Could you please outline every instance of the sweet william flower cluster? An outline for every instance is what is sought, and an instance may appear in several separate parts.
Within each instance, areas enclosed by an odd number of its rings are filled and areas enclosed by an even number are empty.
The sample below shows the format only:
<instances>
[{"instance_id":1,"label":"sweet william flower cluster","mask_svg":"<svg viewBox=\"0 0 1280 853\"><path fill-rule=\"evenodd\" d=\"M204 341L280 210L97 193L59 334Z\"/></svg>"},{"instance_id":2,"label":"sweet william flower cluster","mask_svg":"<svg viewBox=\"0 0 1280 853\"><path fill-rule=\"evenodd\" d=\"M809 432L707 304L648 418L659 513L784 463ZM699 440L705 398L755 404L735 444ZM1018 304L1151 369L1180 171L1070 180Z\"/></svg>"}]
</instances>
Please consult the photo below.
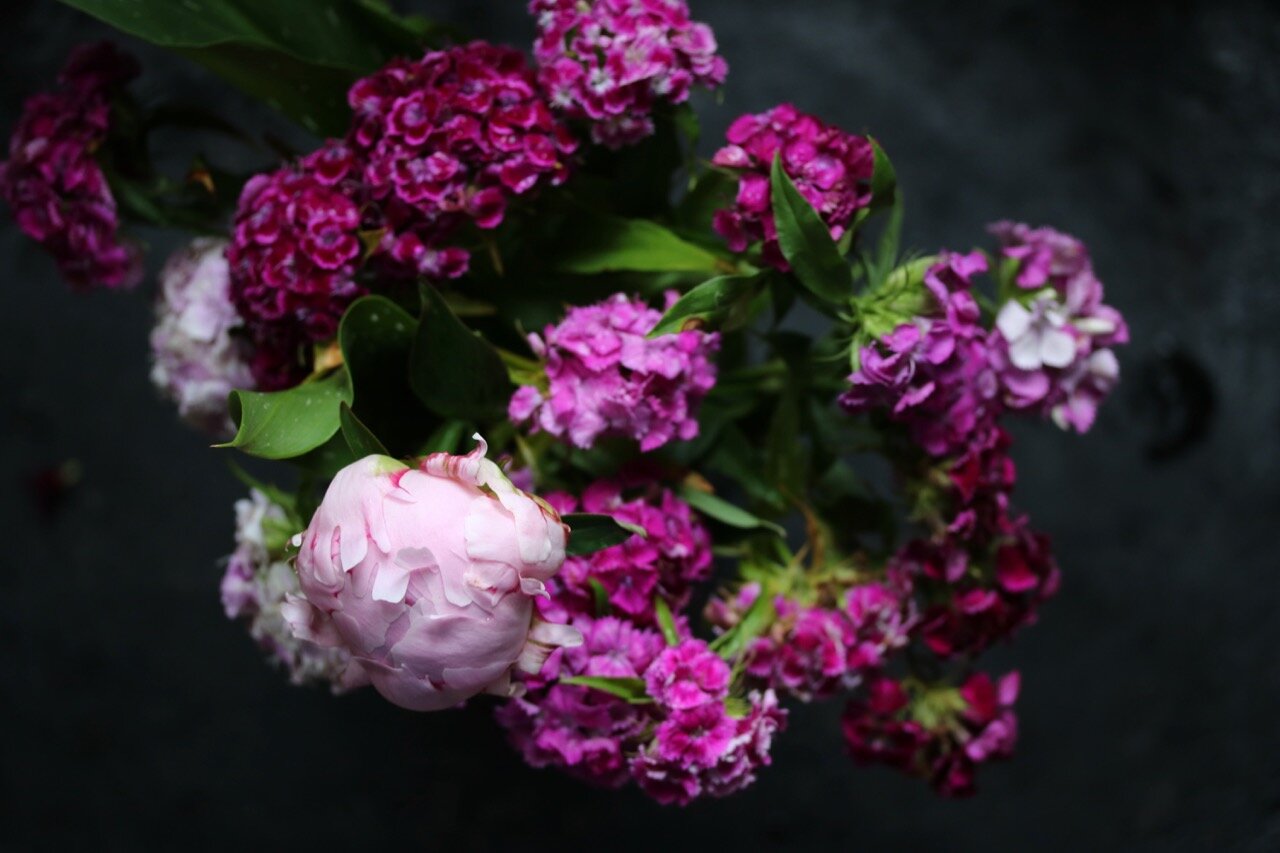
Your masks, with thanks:
<instances>
[{"instance_id":1,"label":"sweet william flower cluster","mask_svg":"<svg viewBox=\"0 0 1280 853\"><path fill-rule=\"evenodd\" d=\"M240 178L219 166L217 144L172 176L151 160L151 132L180 122L251 139L259 129L131 97L136 62L106 45L77 52L52 90L27 101L0 178L18 227L47 249L74 288L126 288L143 268L131 226L165 227L192 234L158 271L152 378L184 420L245 454L294 466L291 490L249 477L220 591L223 607L294 684L318 684L337 694L367 688L409 712L485 707L523 760L609 789L631 785L664 805L730 795L766 776L792 702L843 701L838 732L855 764L888 765L952 797L974 793L981 766L1014 753L1020 674L992 675L979 666L984 652L1023 633L1062 584L1049 539L1013 501L1018 472L1008 422L1029 416L1077 433L1095 428L1120 375L1118 351L1130 334L1081 240L1050 227L996 222L982 246L927 251L896 245L904 195L880 143L786 103L736 118L708 162L696 159L692 92L723 86L728 68L711 28L679 0L533 0L530 49L438 37L449 30L340 2L316 25L356 68L335 90L333 64L268 31L261 49L301 68L316 64L314 83L283 92L280 80L232 80L300 121L315 141ZM870 498L861 461L870 446L894 472L892 497ZM829 327L797 326L787 313L803 299ZM189 13L213 33L226 23L210 0ZM678 161L687 171L681 194L667 194Z\"/></svg>"}]
</instances>

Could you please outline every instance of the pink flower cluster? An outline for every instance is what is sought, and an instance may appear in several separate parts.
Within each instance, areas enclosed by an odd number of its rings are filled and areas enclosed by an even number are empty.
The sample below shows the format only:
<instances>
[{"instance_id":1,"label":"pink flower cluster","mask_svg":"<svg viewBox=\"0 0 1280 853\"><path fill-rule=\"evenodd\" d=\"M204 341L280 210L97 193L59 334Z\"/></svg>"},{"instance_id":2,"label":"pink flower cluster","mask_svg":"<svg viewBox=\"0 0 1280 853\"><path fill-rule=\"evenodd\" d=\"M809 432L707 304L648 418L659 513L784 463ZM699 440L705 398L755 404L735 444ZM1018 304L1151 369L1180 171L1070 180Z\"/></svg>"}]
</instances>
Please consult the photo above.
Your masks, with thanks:
<instances>
[{"instance_id":1,"label":"pink flower cluster","mask_svg":"<svg viewBox=\"0 0 1280 853\"><path fill-rule=\"evenodd\" d=\"M291 386L305 375L308 361L307 345L332 339L347 305L368 291L355 279L364 252L359 236L361 213L351 186L355 162L351 150L341 143L331 142L295 165L252 178L242 190L227 256L231 271L232 299L254 337L253 371L258 384L265 391Z\"/></svg>"},{"instance_id":2,"label":"pink flower cluster","mask_svg":"<svg viewBox=\"0 0 1280 853\"><path fill-rule=\"evenodd\" d=\"M561 513L577 512L600 513L645 529L647 536L634 535L622 543L587 555L567 558L559 574L550 581L551 599L539 599L540 612L551 621L563 621L570 615L596 613L596 585L603 591L611 608L642 626L654 624L654 596L663 598L675 612L687 606L693 585L710 577L712 558L709 532L686 503L655 483L632 480L625 483L617 481L599 481L585 488L580 501L566 493L551 493L544 498Z\"/></svg>"},{"instance_id":3,"label":"pink flower cluster","mask_svg":"<svg viewBox=\"0 0 1280 853\"><path fill-rule=\"evenodd\" d=\"M1103 303L1103 286L1094 273L1087 249L1078 239L1049 228L1033 228L1022 223L1000 222L990 228L1003 245L1002 254L1018 262L1015 284L1027 294L1026 298L1014 298L1005 303L997 316L992 352L1006 403L1014 409L1026 409L1050 415L1061 428L1085 432L1093 425L1098 406L1119 381L1119 364L1111 347L1128 342L1128 329L1120 312Z\"/></svg>"},{"instance_id":4,"label":"pink flower cluster","mask_svg":"<svg viewBox=\"0 0 1280 853\"><path fill-rule=\"evenodd\" d=\"M1017 720L1013 708L1021 685L1018 672L1008 673L997 682L982 672L971 675L958 690L908 690L903 684L888 677L878 677L868 683L864 698L848 705L843 722L844 735L852 757L860 763L881 763L930 780L935 789L945 796L959 797L974 794L976 767L991 760L1009 758L1017 739Z\"/></svg>"},{"instance_id":5,"label":"pink flower cluster","mask_svg":"<svg viewBox=\"0 0 1280 853\"><path fill-rule=\"evenodd\" d=\"M759 684L796 696L804 701L827 697L858 686L866 675L882 670L892 652L905 646L916 621L913 602L904 596L909 586L900 591L880 582L855 585L844 594L844 607L806 606L780 595L774 598L775 618L768 632L754 639L745 653L745 673ZM715 598L707 605L706 618L719 629L726 630L736 625L762 592L759 582L746 583L730 601Z\"/></svg>"},{"instance_id":6,"label":"pink flower cluster","mask_svg":"<svg viewBox=\"0 0 1280 853\"><path fill-rule=\"evenodd\" d=\"M728 70L726 61L716 53L717 44L710 26L692 21L685 0L531 0L529 10L537 18L538 34L534 48L541 86L548 92L553 106L572 118L590 120L593 141L614 148L634 143L654 133L653 113L658 101L677 105L687 100L694 84L713 89L723 83Z\"/></svg>"},{"instance_id":7,"label":"pink flower cluster","mask_svg":"<svg viewBox=\"0 0 1280 853\"><path fill-rule=\"evenodd\" d=\"M931 298L927 312L897 326L891 333L860 350L860 367L850 378L851 388L840 397L840 404L849 414L887 408L890 418L905 425L915 441L933 456L962 455L975 439L989 434L1001 409L997 377L989 362L987 333L980 324L981 312L971 292L972 276L986 270L986 260L979 252L966 255L945 252L923 277Z\"/></svg>"},{"instance_id":8,"label":"pink flower cluster","mask_svg":"<svg viewBox=\"0 0 1280 853\"><path fill-rule=\"evenodd\" d=\"M119 240L117 203L94 153L106 142L111 128L111 102L113 94L139 72L136 62L109 43L81 46L69 59L58 78L61 89L29 97L10 141L9 159L0 165L0 193L10 206L19 228L51 253L62 275L77 290L98 286L117 290L137 285L142 275L141 255L136 247Z\"/></svg>"},{"instance_id":9,"label":"pink flower cluster","mask_svg":"<svg viewBox=\"0 0 1280 853\"><path fill-rule=\"evenodd\" d=\"M363 180L372 199L381 205L388 225L391 255L401 261L428 263L432 247L467 220L486 230L501 224L510 197L530 192L542 182L557 186L569 176L568 157L577 149L577 142L553 116L522 53L513 49L476 41L447 50L430 52L416 62L398 60L355 84L348 95L355 119L348 141L363 157ZM465 258L450 258L444 266L455 275L465 268Z\"/></svg>"},{"instance_id":10,"label":"pink flower cluster","mask_svg":"<svg viewBox=\"0 0 1280 853\"><path fill-rule=\"evenodd\" d=\"M777 242L777 231L771 205L770 171L776 154L801 195L812 205L829 229L833 239L839 240L852 223L855 214L870 203L875 154L868 138L844 132L786 103L762 114L740 116L727 131L728 144L714 155L713 164L736 172L739 180L735 206L716 212L712 225L734 252L744 251L751 243L762 241L763 262L784 271L790 269Z\"/></svg>"},{"instance_id":11,"label":"pink flower cluster","mask_svg":"<svg viewBox=\"0 0 1280 853\"><path fill-rule=\"evenodd\" d=\"M726 705L730 675L729 666L700 640L683 640L680 645L666 649L650 667L645 676L648 691L666 717L656 727L652 740L642 747L632 763L632 776L642 790L659 803L685 805L702 796L723 797L743 789L755 781L757 768L771 764L772 736L785 726L786 715L772 690L750 693L745 700L745 713L731 714Z\"/></svg>"},{"instance_id":12,"label":"pink flower cluster","mask_svg":"<svg viewBox=\"0 0 1280 853\"><path fill-rule=\"evenodd\" d=\"M647 706L633 704L605 692L583 686L559 683L558 679L573 676L640 678L665 646L660 633L614 617L594 618L579 614L569 623L583 634L583 645L553 652L538 676L526 678L527 693L497 708L497 720L507 729L510 740L532 767L559 766L581 779L606 787L620 787L630 778L629 759L638 749L652 721Z\"/></svg>"},{"instance_id":13,"label":"pink flower cluster","mask_svg":"<svg viewBox=\"0 0 1280 853\"><path fill-rule=\"evenodd\" d=\"M768 764L772 735L784 725L785 715L771 692L751 694L735 716L728 707L730 666L701 641L686 637L669 648L658 633L617 618L578 615L570 624L584 635L582 646L552 652L540 674L526 679L527 692L498 709L497 717L514 745L533 767L559 766L578 777L606 787L619 787L631 779L658 802L685 804L701 796L725 796L752 783L757 767ZM561 681L576 676L641 679L652 702L633 703L594 688Z\"/></svg>"},{"instance_id":14,"label":"pink flower cluster","mask_svg":"<svg viewBox=\"0 0 1280 853\"><path fill-rule=\"evenodd\" d=\"M532 350L545 361L547 386L525 385L516 390L508 407L511 420L568 440L577 447L591 448L600 436L623 436L635 439L644 453L655 449L674 439L689 440L698 435L697 409L716 381L716 369L711 357L719 347L719 333L688 330L651 339L646 337L663 315L640 300L618 294L598 304L571 308L559 325L547 325L543 335L529 334ZM673 302L676 294L670 293L667 304Z\"/></svg>"}]
</instances>

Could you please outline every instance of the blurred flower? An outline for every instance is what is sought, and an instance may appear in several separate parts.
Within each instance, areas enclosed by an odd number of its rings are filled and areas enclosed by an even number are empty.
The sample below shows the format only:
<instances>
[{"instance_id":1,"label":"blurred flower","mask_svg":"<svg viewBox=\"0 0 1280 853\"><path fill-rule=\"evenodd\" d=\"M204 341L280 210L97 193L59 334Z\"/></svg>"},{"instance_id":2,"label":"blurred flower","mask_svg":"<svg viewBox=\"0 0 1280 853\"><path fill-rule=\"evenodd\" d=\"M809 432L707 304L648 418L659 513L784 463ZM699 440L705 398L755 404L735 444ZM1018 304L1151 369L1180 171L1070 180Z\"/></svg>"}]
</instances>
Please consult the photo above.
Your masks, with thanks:
<instances>
[{"instance_id":1,"label":"blurred flower","mask_svg":"<svg viewBox=\"0 0 1280 853\"><path fill-rule=\"evenodd\" d=\"M228 394L234 389L253 389L254 379L245 358L245 343L232 336L243 325L230 299L228 266L224 256L226 241L200 237L171 255L160 273L157 321L150 338L154 361L151 373L152 383L177 404L180 417L214 437L227 438L235 431L227 409Z\"/></svg>"},{"instance_id":2,"label":"blurred flower","mask_svg":"<svg viewBox=\"0 0 1280 853\"><path fill-rule=\"evenodd\" d=\"M300 592L297 576L282 554L283 544L292 533L285 511L255 488L248 498L236 502L236 549L229 558L221 586L221 599L228 618L245 620L252 638L286 671L292 684L327 683L336 694L367 684L367 680L357 667L352 667L349 654L341 648L326 648L293 636L283 612L287 598Z\"/></svg>"},{"instance_id":3,"label":"blurred flower","mask_svg":"<svg viewBox=\"0 0 1280 853\"><path fill-rule=\"evenodd\" d=\"M107 42L81 46L71 55L59 77L60 89L35 95L27 100L9 145L10 159L0 165L0 194L6 199L21 230L51 253L66 281L79 290L100 287L118 289L134 287L143 275L139 249L118 239L117 203L94 153L107 140L111 127L111 101L114 91L138 75L137 62Z\"/></svg>"}]
</instances>

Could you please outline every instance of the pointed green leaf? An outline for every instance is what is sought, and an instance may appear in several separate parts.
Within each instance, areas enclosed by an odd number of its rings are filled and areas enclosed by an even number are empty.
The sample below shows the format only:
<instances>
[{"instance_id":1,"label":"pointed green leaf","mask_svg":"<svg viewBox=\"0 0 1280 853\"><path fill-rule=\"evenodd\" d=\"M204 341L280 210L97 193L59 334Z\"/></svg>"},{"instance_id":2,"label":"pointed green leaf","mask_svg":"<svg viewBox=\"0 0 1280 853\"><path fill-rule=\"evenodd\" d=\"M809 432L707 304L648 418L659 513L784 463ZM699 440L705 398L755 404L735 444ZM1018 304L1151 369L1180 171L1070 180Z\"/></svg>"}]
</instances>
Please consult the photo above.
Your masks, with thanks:
<instances>
[{"instance_id":1,"label":"pointed green leaf","mask_svg":"<svg viewBox=\"0 0 1280 853\"><path fill-rule=\"evenodd\" d=\"M349 406L345 402L340 405L340 425L343 436L354 455L357 459L372 455L386 456L390 454L377 438L355 415Z\"/></svg>"},{"instance_id":2,"label":"pointed green leaf","mask_svg":"<svg viewBox=\"0 0 1280 853\"><path fill-rule=\"evenodd\" d=\"M895 201L897 193L897 181L896 172L888 156L875 138L871 136L870 141L873 149L874 157L872 184L872 207L879 207L887 206Z\"/></svg>"},{"instance_id":3,"label":"pointed green leaf","mask_svg":"<svg viewBox=\"0 0 1280 853\"><path fill-rule=\"evenodd\" d=\"M772 166L771 179L772 206L777 227L779 246L801 284L820 298L835 303L845 303L852 294L853 283L850 268L842 256L826 225L811 205L800 193L781 165L780 155L776 155Z\"/></svg>"},{"instance_id":4,"label":"pointed green leaf","mask_svg":"<svg viewBox=\"0 0 1280 853\"><path fill-rule=\"evenodd\" d=\"M173 50L205 65L237 86L295 118L312 132L341 134L349 122L345 90L359 76L377 68L393 55L415 50L432 33L430 26L397 17L379 0L135 0L61 0L67 4L136 37Z\"/></svg>"},{"instance_id":5,"label":"pointed green leaf","mask_svg":"<svg viewBox=\"0 0 1280 853\"><path fill-rule=\"evenodd\" d=\"M693 326L713 330L730 331L745 324L749 318L749 310L752 300L764 288L767 273L748 276L721 276L701 283L683 295L666 312L647 337L652 338L674 333Z\"/></svg>"},{"instance_id":6,"label":"pointed green leaf","mask_svg":"<svg viewBox=\"0 0 1280 853\"><path fill-rule=\"evenodd\" d=\"M647 694L644 680L640 678L589 676L575 676L560 679L559 684L583 686L602 691L633 704L647 704L653 701Z\"/></svg>"},{"instance_id":7,"label":"pointed green leaf","mask_svg":"<svg viewBox=\"0 0 1280 853\"><path fill-rule=\"evenodd\" d=\"M418 322L399 305L384 297L371 295L360 298L351 304L342 317L338 338L353 389L352 407L359 420L389 449L392 456L406 455L417 449L426 431L431 428L434 418L412 391L409 382L410 357Z\"/></svg>"},{"instance_id":8,"label":"pointed green leaf","mask_svg":"<svg viewBox=\"0 0 1280 853\"><path fill-rule=\"evenodd\" d=\"M572 231L572 246L561 253L555 265L560 272L583 274L623 271L650 272L714 272L722 267L717 256L698 246L682 239L666 228L652 221L641 219L628 219L612 216L593 216Z\"/></svg>"},{"instance_id":9,"label":"pointed green leaf","mask_svg":"<svg viewBox=\"0 0 1280 853\"><path fill-rule=\"evenodd\" d=\"M505 419L507 405L514 390L501 357L497 350L460 321L433 286L423 285L423 312L410 357L410 383L418 398L428 407L443 417L480 421Z\"/></svg>"},{"instance_id":10,"label":"pointed green leaf","mask_svg":"<svg viewBox=\"0 0 1280 853\"><path fill-rule=\"evenodd\" d=\"M785 535L784 529L776 523L762 519L739 507L713 494L694 488L686 486L679 490L680 497L693 508L699 512L726 525L740 529L766 529L781 535Z\"/></svg>"},{"instance_id":11,"label":"pointed green leaf","mask_svg":"<svg viewBox=\"0 0 1280 853\"><path fill-rule=\"evenodd\" d=\"M766 631L776 617L776 612L771 595L762 591L737 624L711 642L709 647L726 660L733 660L748 648L752 641Z\"/></svg>"},{"instance_id":12,"label":"pointed green leaf","mask_svg":"<svg viewBox=\"0 0 1280 853\"><path fill-rule=\"evenodd\" d=\"M656 619L668 647L678 645L680 641L679 633L676 627L673 615L669 605L666 600L659 595L654 598L654 604Z\"/></svg>"},{"instance_id":13,"label":"pointed green leaf","mask_svg":"<svg viewBox=\"0 0 1280 853\"><path fill-rule=\"evenodd\" d=\"M633 535L647 536L646 530L631 523L621 522L608 515L585 513L572 513L562 516L562 520L571 529L566 552L572 556L583 556L622 543Z\"/></svg>"},{"instance_id":14,"label":"pointed green leaf","mask_svg":"<svg viewBox=\"0 0 1280 853\"><path fill-rule=\"evenodd\" d=\"M271 459L287 459L300 456L324 444L340 429L339 408L342 403L350 404L353 395L346 368L339 368L321 379L310 381L284 391L274 392L232 391L229 400L230 414L239 426L235 438L219 447L235 447L251 455Z\"/></svg>"}]
</instances>

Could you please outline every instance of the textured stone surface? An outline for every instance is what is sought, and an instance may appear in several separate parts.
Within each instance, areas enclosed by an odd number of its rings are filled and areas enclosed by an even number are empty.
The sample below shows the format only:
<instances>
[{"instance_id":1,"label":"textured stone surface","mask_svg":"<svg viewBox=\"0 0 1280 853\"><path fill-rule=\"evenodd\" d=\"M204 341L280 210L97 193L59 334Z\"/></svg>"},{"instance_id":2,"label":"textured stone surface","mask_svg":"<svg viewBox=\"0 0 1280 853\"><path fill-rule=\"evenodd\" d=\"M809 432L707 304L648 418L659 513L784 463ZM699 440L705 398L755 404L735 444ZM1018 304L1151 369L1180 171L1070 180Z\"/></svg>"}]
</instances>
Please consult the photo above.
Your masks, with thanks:
<instances>
[{"instance_id":1,"label":"textured stone surface","mask_svg":"<svg viewBox=\"0 0 1280 853\"><path fill-rule=\"evenodd\" d=\"M0 342L0 497L8 546L0 567L0 717L8 725L0 776L4 840L18 848L183 843L220 848L236 841L327 844L401 841L440 849L585 848L685 849L694 843L745 849L1276 849L1280 844L1280 619L1274 528L1280 517L1280 284L1275 269L1280 197L1280 13L1262 2L1111 4L972 2L694 0L695 13L715 25L732 68L723 106L705 103L709 145L736 114L790 100L847 128L873 131L892 153L908 197L907 241L922 249L981 243L983 223L1002 215L1055 224L1088 240L1111 301L1130 316L1135 343L1121 354L1127 380L1091 435L1079 440L1045 427L1019 429L1020 502L1057 541L1066 584L1037 627L991 659L1024 670L1023 737L1016 760L984 771L978 799L939 803L921 785L879 769L856 769L840 754L835 705L799 709L776 751L776 764L748 794L679 811L525 768L501 740L484 706L426 717L399 711L370 693L341 700L288 687L218 609L216 559L231 548L232 502L240 492L220 457L179 425L146 383L148 305L109 293L75 298L59 283L49 261L6 224L0 231L0 264L10 299ZM70 45L103 30L48 0L13 4L0 37L0 129L8 134L22 96L51 77ZM515 0L422 0L416 5L491 37L525 41L532 30ZM179 92L254 116L251 107L189 66L145 50L147 96ZM59 514L42 518L25 483L34 470L76 458L84 477ZM153 260L170 244L156 238Z\"/></svg>"}]
</instances>

